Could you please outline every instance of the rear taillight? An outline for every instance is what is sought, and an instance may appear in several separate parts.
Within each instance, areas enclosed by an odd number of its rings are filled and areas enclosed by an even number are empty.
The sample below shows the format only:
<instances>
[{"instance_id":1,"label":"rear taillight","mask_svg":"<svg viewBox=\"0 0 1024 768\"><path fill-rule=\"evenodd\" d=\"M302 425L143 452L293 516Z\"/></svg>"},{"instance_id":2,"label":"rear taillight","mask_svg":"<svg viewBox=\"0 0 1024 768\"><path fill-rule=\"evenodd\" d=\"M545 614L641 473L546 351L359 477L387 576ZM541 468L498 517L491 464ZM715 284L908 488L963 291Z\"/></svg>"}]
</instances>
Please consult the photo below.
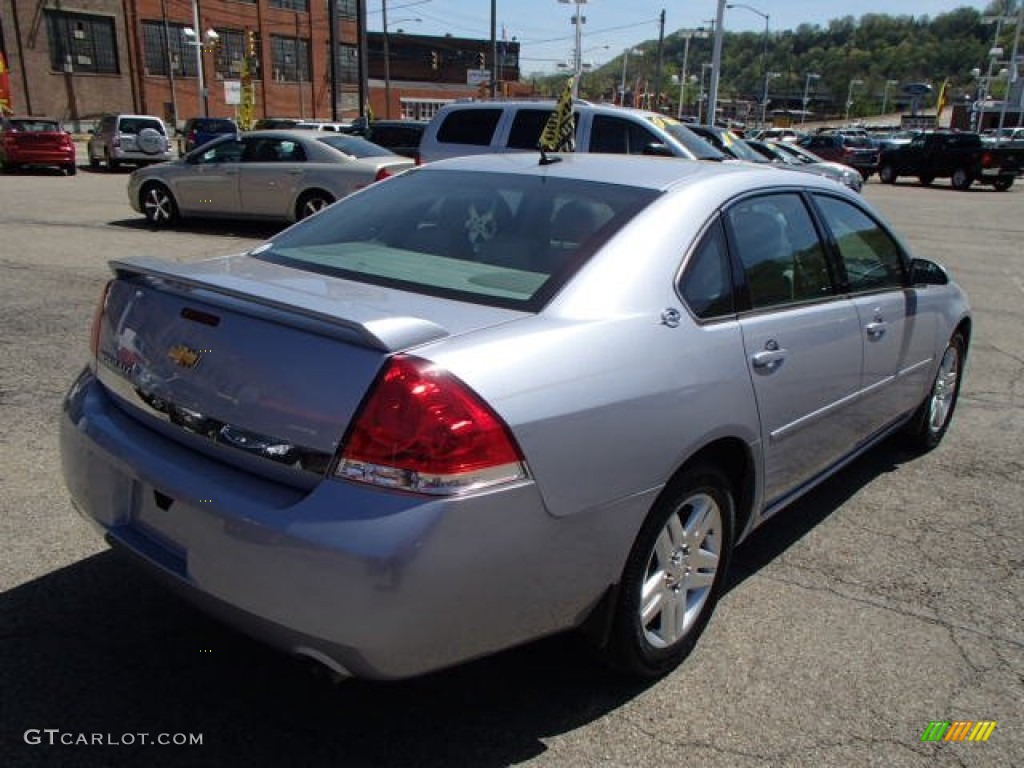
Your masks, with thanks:
<instances>
[{"instance_id":1,"label":"rear taillight","mask_svg":"<svg viewBox=\"0 0 1024 768\"><path fill-rule=\"evenodd\" d=\"M423 493L445 495L525 479L527 474L522 454L508 428L498 415L461 381L448 372L421 359L409 356L398 356L389 360L358 411L340 449L340 460L336 473L339 477L381 486Z\"/></svg>"},{"instance_id":2,"label":"rear taillight","mask_svg":"<svg viewBox=\"0 0 1024 768\"><path fill-rule=\"evenodd\" d=\"M388 168L380 168L377 172L375 176L374 181L380 181L389 177L393 175Z\"/></svg>"},{"instance_id":3,"label":"rear taillight","mask_svg":"<svg viewBox=\"0 0 1024 768\"><path fill-rule=\"evenodd\" d=\"M989 152L984 152L981 157L981 162L983 167L987 168L991 166L992 160L992 154Z\"/></svg>"},{"instance_id":4,"label":"rear taillight","mask_svg":"<svg viewBox=\"0 0 1024 768\"><path fill-rule=\"evenodd\" d=\"M420 152L416 152L413 159L416 166L419 166L423 164L423 162L419 153Z\"/></svg>"},{"instance_id":5,"label":"rear taillight","mask_svg":"<svg viewBox=\"0 0 1024 768\"><path fill-rule=\"evenodd\" d=\"M94 313L91 326L90 337L90 349L93 362L97 359L99 346L100 328L101 330L102 320L113 279L105 285L98 305Z\"/></svg>"}]
</instances>

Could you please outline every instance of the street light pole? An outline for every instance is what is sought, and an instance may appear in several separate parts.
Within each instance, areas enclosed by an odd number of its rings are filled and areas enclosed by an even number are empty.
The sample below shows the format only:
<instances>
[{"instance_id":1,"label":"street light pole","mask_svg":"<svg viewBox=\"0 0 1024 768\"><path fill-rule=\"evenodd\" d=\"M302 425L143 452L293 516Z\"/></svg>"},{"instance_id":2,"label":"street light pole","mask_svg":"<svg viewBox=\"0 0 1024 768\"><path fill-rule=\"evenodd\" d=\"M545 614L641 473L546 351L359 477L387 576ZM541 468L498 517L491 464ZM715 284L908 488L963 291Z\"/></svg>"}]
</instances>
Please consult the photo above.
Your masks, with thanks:
<instances>
[{"instance_id":1,"label":"street light pole","mask_svg":"<svg viewBox=\"0 0 1024 768\"><path fill-rule=\"evenodd\" d=\"M713 127L717 110L717 100L720 78L721 60L723 40L723 23L726 0L717 0L717 6L714 30L714 41L711 66L711 79L709 89L707 124Z\"/></svg>"},{"instance_id":2,"label":"street light pole","mask_svg":"<svg viewBox=\"0 0 1024 768\"><path fill-rule=\"evenodd\" d=\"M202 48L203 42L201 31L199 15L198 0L193 0L192 3L194 26L194 44L196 48L197 79L200 114L201 117L208 117L208 95L206 90L203 64L204 60Z\"/></svg>"},{"instance_id":3,"label":"street light pole","mask_svg":"<svg viewBox=\"0 0 1024 768\"><path fill-rule=\"evenodd\" d=\"M863 80L857 79L851 79L849 83L848 96L846 103L845 122L849 123L850 110L853 103L852 96L853 88L857 85L863 84Z\"/></svg>"},{"instance_id":4,"label":"street light pole","mask_svg":"<svg viewBox=\"0 0 1024 768\"><path fill-rule=\"evenodd\" d=\"M888 102L888 93L890 86L898 84L898 80L889 79L884 83L882 105L880 114L885 116Z\"/></svg>"},{"instance_id":5,"label":"street light pole","mask_svg":"<svg viewBox=\"0 0 1024 768\"><path fill-rule=\"evenodd\" d=\"M820 74L808 72L805 78L805 85L802 103L803 107L801 114L801 126L805 124L809 103L809 88L811 80L819 80Z\"/></svg>"},{"instance_id":6,"label":"street light pole","mask_svg":"<svg viewBox=\"0 0 1024 768\"><path fill-rule=\"evenodd\" d=\"M391 94L390 59L388 32L387 9L387 0L381 0L382 4L382 37L384 61L385 89L385 118L390 120Z\"/></svg>"},{"instance_id":7,"label":"street light pole","mask_svg":"<svg viewBox=\"0 0 1024 768\"><path fill-rule=\"evenodd\" d=\"M698 28L693 30L686 30L682 32L684 39L684 54L680 82L680 87L679 106L677 112L677 119L683 118L683 109L685 98L685 91L688 78L688 59L690 42L693 37L707 37L707 31L702 28Z\"/></svg>"},{"instance_id":8,"label":"street light pole","mask_svg":"<svg viewBox=\"0 0 1024 768\"><path fill-rule=\"evenodd\" d=\"M640 49L632 48L626 48L623 53L623 65L620 89L620 106L625 106L625 93L626 79L627 63L629 55L643 55L643 53Z\"/></svg>"},{"instance_id":9,"label":"street light pole","mask_svg":"<svg viewBox=\"0 0 1024 768\"><path fill-rule=\"evenodd\" d=\"M575 38L574 61L573 69L574 73L572 88L572 97L574 100L578 97L579 89L579 84L582 68L582 24L585 23L585 18L581 16L580 10L580 6L586 3L588 0L558 0L563 4L574 4L575 8L575 12L571 22L575 25Z\"/></svg>"},{"instance_id":10,"label":"street light pole","mask_svg":"<svg viewBox=\"0 0 1024 768\"><path fill-rule=\"evenodd\" d=\"M763 90L761 102L760 125L764 128L766 116L766 111L768 96L768 75L767 60L769 36L769 26L770 14L761 11L754 7L743 3L729 3L726 7L731 9L734 8L742 8L751 11L764 19L765 23L765 27L761 66L761 71L763 82Z\"/></svg>"}]
</instances>

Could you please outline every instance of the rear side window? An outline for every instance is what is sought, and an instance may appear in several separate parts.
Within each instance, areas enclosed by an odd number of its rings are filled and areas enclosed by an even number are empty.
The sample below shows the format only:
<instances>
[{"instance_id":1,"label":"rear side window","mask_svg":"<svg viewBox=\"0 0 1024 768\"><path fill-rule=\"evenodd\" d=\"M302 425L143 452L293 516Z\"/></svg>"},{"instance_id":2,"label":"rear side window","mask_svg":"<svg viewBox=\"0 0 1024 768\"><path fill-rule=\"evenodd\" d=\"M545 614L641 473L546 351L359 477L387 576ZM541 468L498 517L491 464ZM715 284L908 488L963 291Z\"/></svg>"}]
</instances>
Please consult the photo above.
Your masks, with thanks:
<instances>
[{"instance_id":1,"label":"rear side window","mask_svg":"<svg viewBox=\"0 0 1024 768\"><path fill-rule=\"evenodd\" d=\"M733 245L744 270L752 308L759 309L796 302L819 299L832 294L832 281L824 250L809 213L799 195L786 193L743 200L725 214Z\"/></svg>"},{"instance_id":2,"label":"rear side window","mask_svg":"<svg viewBox=\"0 0 1024 768\"><path fill-rule=\"evenodd\" d=\"M824 196L815 196L816 201L826 224L831 231L838 248L851 292L857 292L899 287L903 285L903 268L900 248L891 236L864 212L846 201Z\"/></svg>"},{"instance_id":3,"label":"rear side window","mask_svg":"<svg viewBox=\"0 0 1024 768\"><path fill-rule=\"evenodd\" d=\"M732 315L735 310L733 298L733 289L728 256L720 223L716 222L704 235L689 261L681 281L680 290L684 300L696 317L706 319Z\"/></svg>"},{"instance_id":4,"label":"rear side window","mask_svg":"<svg viewBox=\"0 0 1024 768\"><path fill-rule=\"evenodd\" d=\"M613 184L513 174L487 174L419 168L345 198L301 227L284 232L251 255L304 270L337 275L352 280L489 305L537 312L615 232L660 194L653 190Z\"/></svg>"},{"instance_id":5,"label":"rear side window","mask_svg":"<svg viewBox=\"0 0 1024 768\"><path fill-rule=\"evenodd\" d=\"M511 127L507 146L512 149L536 150L541 136L552 111L548 110L523 109L516 112Z\"/></svg>"},{"instance_id":6,"label":"rear side window","mask_svg":"<svg viewBox=\"0 0 1024 768\"><path fill-rule=\"evenodd\" d=\"M450 112L444 119L438 131L437 138L438 142L483 146L488 146L491 142L502 113L502 109L458 109Z\"/></svg>"}]
</instances>

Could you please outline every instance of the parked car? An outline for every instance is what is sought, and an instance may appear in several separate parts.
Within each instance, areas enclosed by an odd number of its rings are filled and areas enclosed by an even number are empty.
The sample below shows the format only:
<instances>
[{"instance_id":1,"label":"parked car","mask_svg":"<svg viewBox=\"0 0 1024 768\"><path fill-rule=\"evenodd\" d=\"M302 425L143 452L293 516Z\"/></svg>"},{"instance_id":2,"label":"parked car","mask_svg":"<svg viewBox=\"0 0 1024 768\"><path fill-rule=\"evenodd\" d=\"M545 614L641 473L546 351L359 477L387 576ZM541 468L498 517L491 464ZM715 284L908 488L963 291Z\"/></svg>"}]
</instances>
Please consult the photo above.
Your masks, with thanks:
<instances>
[{"instance_id":1,"label":"parked car","mask_svg":"<svg viewBox=\"0 0 1024 768\"><path fill-rule=\"evenodd\" d=\"M324 131L338 133L352 133L352 123L342 122L312 121L301 121L293 125L294 129L301 130Z\"/></svg>"},{"instance_id":2,"label":"parked car","mask_svg":"<svg viewBox=\"0 0 1024 768\"><path fill-rule=\"evenodd\" d=\"M347 194L412 166L411 161L357 137L337 134L292 130L288 131L262 131L225 137L203 146L175 162L136 171L131 175L127 190L130 204L155 226L169 226L182 217L242 218L293 221L309 216Z\"/></svg>"},{"instance_id":3,"label":"parked car","mask_svg":"<svg viewBox=\"0 0 1024 768\"><path fill-rule=\"evenodd\" d=\"M766 162L766 158L756 152L731 130L724 127L700 125L692 125L687 128L711 144L722 153L735 159L758 163Z\"/></svg>"},{"instance_id":4,"label":"parked car","mask_svg":"<svg viewBox=\"0 0 1024 768\"><path fill-rule=\"evenodd\" d=\"M181 134L182 138L179 142L179 155L183 156L189 152L221 136L228 135L237 135L239 131L239 126L233 119L223 118L195 117L187 120Z\"/></svg>"},{"instance_id":5,"label":"parked car","mask_svg":"<svg viewBox=\"0 0 1024 768\"><path fill-rule=\"evenodd\" d=\"M45 117L12 115L0 117L0 170L15 170L24 166L49 166L58 167L70 176L77 173L75 145L70 134L63 130L56 119Z\"/></svg>"},{"instance_id":6,"label":"parked car","mask_svg":"<svg viewBox=\"0 0 1024 768\"><path fill-rule=\"evenodd\" d=\"M973 326L966 296L939 265L915 257L861 197L821 177L744 163L667 162L660 158L564 153L554 163L526 153L468 157L429 163L362 190L242 255L197 262L144 258L115 261L94 322L91 360L67 392L60 429L63 473L75 506L112 543L223 620L343 676L398 678L421 674L560 631L581 627L611 663L641 677L666 674L693 649L723 589L734 545L792 501L894 432L922 451L939 444L954 412Z\"/></svg>"},{"instance_id":7,"label":"parked car","mask_svg":"<svg viewBox=\"0 0 1024 768\"><path fill-rule=\"evenodd\" d=\"M842 163L858 170L866 182L877 169L879 151L868 138L837 133L822 133L803 137L797 141L797 145L806 149L825 160Z\"/></svg>"},{"instance_id":8,"label":"parked car","mask_svg":"<svg viewBox=\"0 0 1024 768\"><path fill-rule=\"evenodd\" d=\"M783 141L789 143L796 143L804 134L794 129L788 128L769 128L759 133L756 138L763 141Z\"/></svg>"},{"instance_id":9,"label":"parked car","mask_svg":"<svg viewBox=\"0 0 1024 768\"><path fill-rule=\"evenodd\" d=\"M86 144L90 167L97 170L102 162L111 172L123 164L141 166L159 163L174 159L174 155L165 125L159 117L147 115L115 114L104 116Z\"/></svg>"},{"instance_id":10,"label":"parked car","mask_svg":"<svg viewBox=\"0 0 1024 768\"><path fill-rule=\"evenodd\" d=\"M256 121L253 126L253 130L269 130L292 129L301 122L304 121L300 118L265 117Z\"/></svg>"},{"instance_id":11,"label":"parked car","mask_svg":"<svg viewBox=\"0 0 1024 768\"><path fill-rule=\"evenodd\" d=\"M984 144L978 133L953 131L925 131L906 145L882 151L879 161L879 175L882 182L892 184L901 176L914 176L924 185L929 185L937 178L949 178L954 189L967 190L975 183L992 186L998 191L1005 191L1011 188L1018 173L1024 169L1024 148Z\"/></svg>"},{"instance_id":12,"label":"parked car","mask_svg":"<svg viewBox=\"0 0 1024 768\"><path fill-rule=\"evenodd\" d=\"M487 101L483 102L456 102L443 106L426 127L419 149L421 162L473 154L534 151L548 119L555 109L554 101ZM612 106L576 102L573 109L575 120L575 152L583 153L643 154L690 159L722 160L727 157L679 121L658 113Z\"/></svg>"},{"instance_id":13,"label":"parked car","mask_svg":"<svg viewBox=\"0 0 1024 768\"><path fill-rule=\"evenodd\" d=\"M858 193L862 190L863 180L859 172L845 165L824 161L819 158L814 159L812 154L790 142L771 142L756 140L746 140L746 145L770 162L781 164L788 169L812 173L823 176L844 185Z\"/></svg>"},{"instance_id":14,"label":"parked car","mask_svg":"<svg viewBox=\"0 0 1024 768\"><path fill-rule=\"evenodd\" d=\"M428 121L400 120L377 120L370 123L365 134L366 138L374 143L387 148L398 154L415 159L419 159L419 147Z\"/></svg>"}]
</instances>

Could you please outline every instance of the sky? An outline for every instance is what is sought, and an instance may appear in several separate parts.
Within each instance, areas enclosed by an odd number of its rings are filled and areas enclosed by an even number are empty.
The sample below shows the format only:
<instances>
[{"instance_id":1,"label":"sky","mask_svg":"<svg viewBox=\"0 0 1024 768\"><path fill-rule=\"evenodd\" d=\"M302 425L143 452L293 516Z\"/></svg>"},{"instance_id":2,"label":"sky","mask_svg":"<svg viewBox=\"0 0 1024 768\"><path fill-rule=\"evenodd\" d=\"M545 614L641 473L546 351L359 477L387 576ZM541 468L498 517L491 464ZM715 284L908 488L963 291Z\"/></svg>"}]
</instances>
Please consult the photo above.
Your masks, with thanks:
<instances>
[{"instance_id":1,"label":"sky","mask_svg":"<svg viewBox=\"0 0 1024 768\"><path fill-rule=\"evenodd\" d=\"M648 40L658 40L658 14L666 10L665 35L685 28L709 27L716 14L718 0L588 0L581 7L585 22L582 29L582 59L597 67L621 55L625 49ZM571 61L576 36L572 21L576 5L558 0L497 0L497 35L520 41L520 67L522 74L557 71L557 62ZM769 16L769 30L794 29L804 23L826 26L830 20L848 15L858 16L872 13L934 17L963 6L984 10L989 0L857 0L854 4L832 0L752 0L746 4ZM386 0L389 33L400 29L412 34L435 35L490 39L491 0ZM739 7L725 10L724 29L737 32L764 30L765 17ZM369 30L381 31L381 0L367 0Z\"/></svg>"}]
</instances>

